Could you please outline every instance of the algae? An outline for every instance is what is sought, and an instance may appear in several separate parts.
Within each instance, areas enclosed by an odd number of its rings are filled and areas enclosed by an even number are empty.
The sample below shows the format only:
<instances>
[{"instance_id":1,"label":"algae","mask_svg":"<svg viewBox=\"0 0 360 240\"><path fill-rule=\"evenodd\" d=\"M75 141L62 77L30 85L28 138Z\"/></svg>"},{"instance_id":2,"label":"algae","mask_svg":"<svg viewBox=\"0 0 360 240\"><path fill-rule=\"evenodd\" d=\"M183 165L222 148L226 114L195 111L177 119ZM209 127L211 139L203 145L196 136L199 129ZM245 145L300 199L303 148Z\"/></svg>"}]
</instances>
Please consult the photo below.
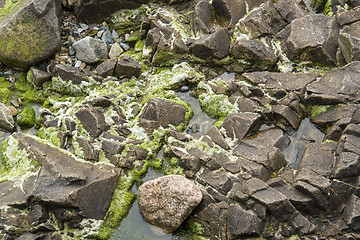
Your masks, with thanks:
<instances>
[{"instance_id":1,"label":"algae","mask_svg":"<svg viewBox=\"0 0 360 240\"><path fill-rule=\"evenodd\" d=\"M24 109L18 116L17 120L17 124L24 127L30 127L34 125L35 123L35 110L32 108L27 108L29 107L25 108Z\"/></svg>"},{"instance_id":2,"label":"algae","mask_svg":"<svg viewBox=\"0 0 360 240\"><path fill-rule=\"evenodd\" d=\"M19 0L6 0L5 3L4 7L2 8L0 8L0 20L5 16L13 9L15 8L15 7L19 2Z\"/></svg>"}]
</instances>

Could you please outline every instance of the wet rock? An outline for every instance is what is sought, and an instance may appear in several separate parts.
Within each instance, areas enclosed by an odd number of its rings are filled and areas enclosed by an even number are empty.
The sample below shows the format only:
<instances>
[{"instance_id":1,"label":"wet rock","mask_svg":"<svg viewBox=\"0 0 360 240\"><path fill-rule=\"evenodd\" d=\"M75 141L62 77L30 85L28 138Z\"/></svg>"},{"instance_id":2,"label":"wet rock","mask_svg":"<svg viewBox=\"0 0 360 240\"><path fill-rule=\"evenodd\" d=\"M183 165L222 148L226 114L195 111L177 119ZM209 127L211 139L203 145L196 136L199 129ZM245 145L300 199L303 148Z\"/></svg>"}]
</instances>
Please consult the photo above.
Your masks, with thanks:
<instances>
[{"instance_id":1,"label":"wet rock","mask_svg":"<svg viewBox=\"0 0 360 240\"><path fill-rule=\"evenodd\" d=\"M92 64L102 59L107 59L108 57L108 52L106 43L102 41L88 36L80 40L72 45L72 46L76 53L76 58L86 63Z\"/></svg>"},{"instance_id":2,"label":"wet rock","mask_svg":"<svg viewBox=\"0 0 360 240\"><path fill-rule=\"evenodd\" d=\"M89 135L93 137L97 137L103 132L109 129L110 126L106 123L104 115L101 111L93 107L88 107L80 109L75 115L81 122L84 128L89 134Z\"/></svg>"},{"instance_id":3,"label":"wet rock","mask_svg":"<svg viewBox=\"0 0 360 240\"><path fill-rule=\"evenodd\" d=\"M179 175L170 175L168 176L162 177L145 183L141 185L138 191L138 200L140 212L146 221L154 225L161 227L165 232L170 233L177 229L181 224L190 214L195 207L201 202L202 196L201 192L194 183Z\"/></svg>"},{"instance_id":4,"label":"wet rock","mask_svg":"<svg viewBox=\"0 0 360 240\"><path fill-rule=\"evenodd\" d=\"M56 65L52 66L52 76L55 77L59 77L64 81L70 81L75 84L81 84L82 81L87 82L88 82L88 77L84 70L79 68L72 67L67 65L59 64L54 64Z\"/></svg>"},{"instance_id":5,"label":"wet rock","mask_svg":"<svg viewBox=\"0 0 360 240\"><path fill-rule=\"evenodd\" d=\"M230 46L230 39L228 31L226 29L220 28L222 29L218 29L215 33L208 35L206 35L200 38L193 43L190 47L191 52L193 52L197 57L205 59L211 57L219 58L223 58L228 55Z\"/></svg>"},{"instance_id":6,"label":"wet rock","mask_svg":"<svg viewBox=\"0 0 360 240\"><path fill-rule=\"evenodd\" d=\"M119 154L125 149L125 145L122 143L115 141L106 139L102 141L102 150L103 150L107 153L114 155L115 154Z\"/></svg>"},{"instance_id":7,"label":"wet rock","mask_svg":"<svg viewBox=\"0 0 360 240\"><path fill-rule=\"evenodd\" d=\"M61 43L59 27L60 10L60 1L46 0L27 0L22 2L21 6L19 5L11 11L5 16L0 18L0 32L2 33L0 37L0 62L20 68L26 69L46 59L54 54L61 47Z\"/></svg>"},{"instance_id":8,"label":"wet rock","mask_svg":"<svg viewBox=\"0 0 360 240\"><path fill-rule=\"evenodd\" d=\"M339 28L335 19L322 15L314 14L316 15L309 15L292 21L286 31L283 46L284 51L291 60L310 61L322 64L335 65L336 61L336 54L338 43L337 39L338 37Z\"/></svg>"},{"instance_id":9,"label":"wet rock","mask_svg":"<svg viewBox=\"0 0 360 240\"><path fill-rule=\"evenodd\" d=\"M83 0L77 0L75 7L75 13L79 21L87 22L92 23L97 23L102 21L113 13L121 9L134 9L140 6L140 5L148 2L148 0L139 0L133 1L127 0L123 1L113 0L95 0L91 1Z\"/></svg>"},{"instance_id":10,"label":"wet rock","mask_svg":"<svg viewBox=\"0 0 360 240\"><path fill-rule=\"evenodd\" d=\"M235 58L248 60L249 61L262 67L262 65L264 69L272 69L274 66L277 60L277 58L274 53L271 47L269 45L268 47L263 44L260 40L253 40L239 39L233 44L232 49L232 54Z\"/></svg>"},{"instance_id":11,"label":"wet rock","mask_svg":"<svg viewBox=\"0 0 360 240\"><path fill-rule=\"evenodd\" d=\"M41 70L35 67L31 67L28 72L27 75L27 81L33 84L35 87L40 88L44 82L49 81L51 77L51 74L47 72Z\"/></svg>"},{"instance_id":12,"label":"wet rock","mask_svg":"<svg viewBox=\"0 0 360 240\"><path fill-rule=\"evenodd\" d=\"M120 173L117 169L103 165L96 165L78 162L67 154L58 151L31 138L21 134L17 134L12 136L18 141L20 146L33 154L36 160L41 166L40 170L35 178L30 178L31 184L24 184L22 187L28 198L34 197L40 201L52 206L76 208L80 210L82 216L90 218L101 219L105 216L106 212L111 200L113 191L115 187Z\"/></svg>"},{"instance_id":13,"label":"wet rock","mask_svg":"<svg viewBox=\"0 0 360 240\"><path fill-rule=\"evenodd\" d=\"M229 239L238 239L241 237L260 236L263 230L264 225L263 221L259 218L251 211L244 210L241 206L233 204L229 206L229 213L228 217L227 228L229 236Z\"/></svg>"},{"instance_id":14,"label":"wet rock","mask_svg":"<svg viewBox=\"0 0 360 240\"><path fill-rule=\"evenodd\" d=\"M170 125L177 126L184 122L185 122L185 116L187 111L186 107L180 104L167 100L159 98L150 98L145 108L140 117L140 125L151 132L161 126L163 127L167 127Z\"/></svg>"},{"instance_id":15,"label":"wet rock","mask_svg":"<svg viewBox=\"0 0 360 240\"><path fill-rule=\"evenodd\" d=\"M115 72L115 70L117 63L117 58L112 58L100 64L96 67L96 72L101 76L105 78L105 77L109 76L113 76Z\"/></svg>"},{"instance_id":16,"label":"wet rock","mask_svg":"<svg viewBox=\"0 0 360 240\"><path fill-rule=\"evenodd\" d=\"M345 59L347 63L349 63L355 61L359 61L360 59L359 55L360 55L360 21L359 21L349 25L345 26L340 32L339 37L339 46L341 50L341 52Z\"/></svg>"},{"instance_id":17,"label":"wet rock","mask_svg":"<svg viewBox=\"0 0 360 240\"><path fill-rule=\"evenodd\" d=\"M17 115L17 111L14 107L6 105L0 102L0 128L5 130L7 131L11 131L13 130L15 126L15 122L13 116Z\"/></svg>"},{"instance_id":18,"label":"wet rock","mask_svg":"<svg viewBox=\"0 0 360 240\"><path fill-rule=\"evenodd\" d=\"M331 70L322 77L320 81L309 84L306 88L307 93L306 102L310 104L329 104L346 103L354 100L355 99L360 88L360 85L358 80L360 75L360 62L352 62L343 67L343 68Z\"/></svg>"},{"instance_id":19,"label":"wet rock","mask_svg":"<svg viewBox=\"0 0 360 240\"><path fill-rule=\"evenodd\" d=\"M234 113L228 115L221 126L222 127L226 130L226 134L229 138L241 140L261 121L261 115L256 113Z\"/></svg>"},{"instance_id":20,"label":"wet rock","mask_svg":"<svg viewBox=\"0 0 360 240\"><path fill-rule=\"evenodd\" d=\"M195 34L199 31L201 31L206 34L210 34L211 32L211 21L213 16L213 12L211 4L207 1L206 0L202 0L195 5L193 16L193 30Z\"/></svg>"},{"instance_id":21,"label":"wet rock","mask_svg":"<svg viewBox=\"0 0 360 240\"><path fill-rule=\"evenodd\" d=\"M227 142L224 137L219 130L219 129L213 126L208 132L207 134L215 144L219 145L221 147L226 150L229 150L230 148L229 144Z\"/></svg>"},{"instance_id":22,"label":"wet rock","mask_svg":"<svg viewBox=\"0 0 360 240\"><path fill-rule=\"evenodd\" d=\"M129 56L127 55L122 55L118 60L115 70L115 74L119 77L131 78L132 76L139 77L139 76L141 73L141 65L135 60Z\"/></svg>"},{"instance_id":23,"label":"wet rock","mask_svg":"<svg viewBox=\"0 0 360 240\"><path fill-rule=\"evenodd\" d=\"M360 228L360 198L354 195L352 195L349 199L347 203L345 210L344 208L343 218L350 227L355 230L359 230Z\"/></svg>"}]
</instances>

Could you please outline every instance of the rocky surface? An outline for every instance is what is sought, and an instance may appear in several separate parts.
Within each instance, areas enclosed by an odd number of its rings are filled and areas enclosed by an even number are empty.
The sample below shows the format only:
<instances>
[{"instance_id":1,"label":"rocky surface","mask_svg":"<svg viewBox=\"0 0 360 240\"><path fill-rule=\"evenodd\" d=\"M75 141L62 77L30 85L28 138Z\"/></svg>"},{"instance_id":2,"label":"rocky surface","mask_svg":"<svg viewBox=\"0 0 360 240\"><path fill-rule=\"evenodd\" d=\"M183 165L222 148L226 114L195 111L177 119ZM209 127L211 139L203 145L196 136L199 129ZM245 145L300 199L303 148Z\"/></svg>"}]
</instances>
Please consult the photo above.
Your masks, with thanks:
<instances>
[{"instance_id":1,"label":"rocky surface","mask_svg":"<svg viewBox=\"0 0 360 240\"><path fill-rule=\"evenodd\" d=\"M0 239L11 239L156 239L162 238L241 239L255 238L274 239L359 239L359 173L360 169L359 60L359 5L358 1L320 1L282 0L254 1L250 0L128 1L99 0L95 1L67 0L59 1L0 1L0 37L7 41L0 45L0 134L1 150L0 173ZM147 221L163 228L167 235L159 236L156 229L141 220L132 220L137 206ZM36 29L29 29L26 24L36 21ZM49 43L49 48L42 47L44 42ZM12 55L6 54L10 46Z\"/></svg>"}]
</instances>

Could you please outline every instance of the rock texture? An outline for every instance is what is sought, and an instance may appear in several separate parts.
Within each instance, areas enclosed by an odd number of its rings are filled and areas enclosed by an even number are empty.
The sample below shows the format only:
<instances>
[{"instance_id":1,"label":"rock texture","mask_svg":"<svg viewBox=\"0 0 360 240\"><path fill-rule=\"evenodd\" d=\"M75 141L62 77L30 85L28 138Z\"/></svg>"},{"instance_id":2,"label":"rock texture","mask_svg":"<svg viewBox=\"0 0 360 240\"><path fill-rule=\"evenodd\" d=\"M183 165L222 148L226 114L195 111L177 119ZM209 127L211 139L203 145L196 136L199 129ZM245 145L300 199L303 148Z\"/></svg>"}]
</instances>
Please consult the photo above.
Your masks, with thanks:
<instances>
[{"instance_id":1,"label":"rock texture","mask_svg":"<svg viewBox=\"0 0 360 240\"><path fill-rule=\"evenodd\" d=\"M167 233L172 232L178 228L181 224L190 214L195 207L201 202L202 196L201 192L194 183L181 176L175 175L170 175L168 176L162 177L155 180L149 181L140 186L138 193L138 200L140 212L146 221L154 225L161 227Z\"/></svg>"}]
</instances>

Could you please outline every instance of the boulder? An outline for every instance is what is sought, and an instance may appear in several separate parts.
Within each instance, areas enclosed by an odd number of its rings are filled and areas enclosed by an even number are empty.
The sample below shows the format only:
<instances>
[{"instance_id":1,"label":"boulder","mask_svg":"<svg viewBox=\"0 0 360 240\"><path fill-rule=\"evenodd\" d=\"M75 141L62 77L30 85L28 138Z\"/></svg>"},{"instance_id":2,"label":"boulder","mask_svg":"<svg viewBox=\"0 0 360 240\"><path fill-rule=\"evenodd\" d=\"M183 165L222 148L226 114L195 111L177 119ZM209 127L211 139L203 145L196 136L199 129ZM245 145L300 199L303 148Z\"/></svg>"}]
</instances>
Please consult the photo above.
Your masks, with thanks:
<instances>
[{"instance_id":1,"label":"boulder","mask_svg":"<svg viewBox=\"0 0 360 240\"><path fill-rule=\"evenodd\" d=\"M122 55L118 60L115 70L115 74L119 77L121 78L125 77L126 78L131 78L132 76L139 77L141 73L141 65L135 60L129 56L127 55Z\"/></svg>"},{"instance_id":2,"label":"boulder","mask_svg":"<svg viewBox=\"0 0 360 240\"><path fill-rule=\"evenodd\" d=\"M107 44L101 40L93 38L88 36L80 40L72 45L72 46L76 53L76 58L77 58L82 61L90 64L95 63L102 59L108 59L108 53Z\"/></svg>"},{"instance_id":3,"label":"boulder","mask_svg":"<svg viewBox=\"0 0 360 240\"><path fill-rule=\"evenodd\" d=\"M304 17L293 20L289 25L290 26L283 31L283 42L282 46L289 59L303 61L310 61L321 64L334 65L336 64L336 53L338 45L338 36L339 28L335 18L334 17L330 18L324 15L315 14L313 15L308 15Z\"/></svg>"},{"instance_id":4,"label":"boulder","mask_svg":"<svg viewBox=\"0 0 360 240\"><path fill-rule=\"evenodd\" d=\"M59 28L60 18L60 1L54 0L24 0L2 17L0 15L0 62L19 68L26 69L46 59L54 54L61 46L60 32Z\"/></svg>"},{"instance_id":5,"label":"boulder","mask_svg":"<svg viewBox=\"0 0 360 240\"><path fill-rule=\"evenodd\" d=\"M193 182L179 175L170 175L149 181L140 186L138 190L138 202L140 211L145 221L162 228L167 233L172 232L178 228L185 219L189 216L192 211L202 200L202 193Z\"/></svg>"},{"instance_id":6,"label":"boulder","mask_svg":"<svg viewBox=\"0 0 360 240\"><path fill-rule=\"evenodd\" d=\"M190 47L191 52L193 52L195 56L205 59L211 57L219 58L223 58L228 55L230 46L230 38L229 34L227 30L223 28L220 28L215 32L211 34L206 35L196 40Z\"/></svg>"},{"instance_id":7,"label":"boulder","mask_svg":"<svg viewBox=\"0 0 360 240\"><path fill-rule=\"evenodd\" d=\"M20 149L23 149L33 156L35 161L40 165L39 171L35 172L36 175L27 179L21 186L21 191L25 194L24 199L34 198L43 203L47 206L74 209L79 209L82 216L88 218L103 219L111 202L113 192L116 186L120 172L118 169L104 165L93 165L89 163L78 162L72 157L49 146L21 134L15 134L12 136L18 143ZM17 202L11 201L13 193L16 196L18 189L20 192L20 186L13 185L10 192L5 193L6 198L0 198L0 203L13 204ZM3 196L3 192L7 188L1 188L0 192L0 196Z\"/></svg>"},{"instance_id":8,"label":"boulder","mask_svg":"<svg viewBox=\"0 0 360 240\"><path fill-rule=\"evenodd\" d=\"M13 116L17 115L17 111L14 107L10 106L7 105L0 102L0 128L6 130L6 131L10 131L14 130L15 126L15 122Z\"/></svg>"},{"instance_id":9,"label":"boulder","mask_svg":"<svg viewBox=\"0 0 360 240\"><path fill-rule=\"evenodd\" d=\"M122 1L116 0L77 0L75 7L75 13L79 21L84 21L90 23L97 23L102 21L113 13L121 9L134 9L138 7L142 4L147 2L150 0L120 0Z\"/></svg>"},{"instance_id":10,"label":"boulder","mask_svg":"<svg viewBox=\"0 0 360 240\"><path fill-rule=\"evenodd\" d=\"M103 132L109 129L111 127L106 123L104 115L99 109L92 107L87 107L81 109L75 114L82 124L84 129L88 132L91 137L97 137Z\"/></svg>"},{"instance_id":11,"label":"boulder","mask_svg":"<svg viewBox=\"0 0 360 240\"><path fill-rule=\"evenodd\" d=\"M349 63L355 61L359 61L360 59L360 21L358 21L354 23L346 26L340 31L339 38L339 46L341 50L341 52L345 59L346 63Z\"/></svg>"}]
</instances>

